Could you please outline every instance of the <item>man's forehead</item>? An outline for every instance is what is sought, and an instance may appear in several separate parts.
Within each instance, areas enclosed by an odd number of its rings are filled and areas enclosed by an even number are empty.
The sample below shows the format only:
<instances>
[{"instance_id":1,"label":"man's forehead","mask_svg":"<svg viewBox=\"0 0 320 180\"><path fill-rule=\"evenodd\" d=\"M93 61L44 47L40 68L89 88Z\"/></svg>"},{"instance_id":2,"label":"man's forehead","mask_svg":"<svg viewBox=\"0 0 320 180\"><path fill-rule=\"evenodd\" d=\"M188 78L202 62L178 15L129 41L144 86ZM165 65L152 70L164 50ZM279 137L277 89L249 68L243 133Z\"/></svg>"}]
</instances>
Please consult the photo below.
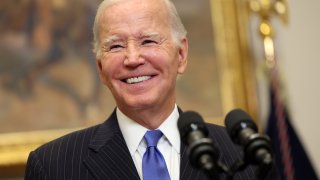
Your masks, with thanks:
<instances>
[{"instance_id":1,"label":"man's forehead","mask_svg":"<svg viewBox=\"0 0 320 180\"><path fill-rule=\"evenodd\" d=\"M102 14L108 14L108 16L112 15L119 16L131 11L140 12L135 10L143 10L141 9L149 10L155 14L155 15L159 15L167 12L166 10L168 9L166 4L164 0L118 0L120 1L115 1L111 3L103 8L104 13ZM112 14L107 12L111 12L112 10ZM116 13L119 12L119 14Z\"/></svg>"},{"instance_id":2,"label":"man's forehead","mask_svg":"<svg viewBox=\"0 0 320 180\"><path fill-rule=\"evenodd\" d=\"M165 19L169 17L167 11L157 11L153 8L138 9L143 5L132 4L134 3L129 4L129 2L136 2L140 0L127 0L125 1L121 1L115 4L108 6L104 11L102 17L99 22L100 30L100 36L103 42L107 42L114 41L121 39L125 39L130 36L136 38L145 37L149 36L150 37L162 36L161 35L167 36L166 34L171 32L170 26ZM157 4L161 4L161 0L156 2L152 0L147 1L141 0L145 3L151 6L149 1L153 2ZM124 3L132 6L126 6L126 8L121 8ZM126 9L130 7L132 9Z\"/></svg>"},{"instance_id":3,"label":"man's forehead","mask_svg":"<svg viewBox=\"0 0 320 180\"><path fill-rule=\"evenodd\" d=\"M164 0L114 0L116 1L108 2L107 2L105 7L109 8L110 7L115 7L126 8L123 6L133 7L133 5L137 5L134 7L152 7L150 6L157 7L161 7L166 6L166 4Z\"/></svg>"},{"instance_id":4,"label":"man's forehead","mask_svg":"<svg viewBox=\"0 0 320 180\"><path fill-rule=\"evenodd\" d=\"M168 22L164 19L168 19L168 15L164 10L152 8L139 8L135 6L136 7L131 7L127 9L123 8L116 8L110 7L106 9L105 10L102 14L100 20L100 25L104 26L108 29L114 28L114 27L126 25L133 24L134 26L143 24L147 26L149 26L157 22L157 23L161 24L164 22Z\"/></svg>"}]
</instances>

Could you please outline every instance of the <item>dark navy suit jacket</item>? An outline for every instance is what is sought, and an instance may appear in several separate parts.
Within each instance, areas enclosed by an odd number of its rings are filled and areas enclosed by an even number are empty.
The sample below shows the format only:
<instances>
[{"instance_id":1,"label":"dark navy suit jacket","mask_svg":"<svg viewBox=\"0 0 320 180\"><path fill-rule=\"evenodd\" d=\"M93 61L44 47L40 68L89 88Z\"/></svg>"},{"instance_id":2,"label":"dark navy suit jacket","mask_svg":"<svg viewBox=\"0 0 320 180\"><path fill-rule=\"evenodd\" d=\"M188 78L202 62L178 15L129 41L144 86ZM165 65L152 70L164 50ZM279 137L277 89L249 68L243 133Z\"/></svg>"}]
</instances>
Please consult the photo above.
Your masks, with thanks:
<instances>
[{"instance_id":1,"label":"dark navy suit jacket","mask_svg":"<svg viewBox=\"0 0 320 180\"><path fill-rule=\"evenodd\" d=\"M120 179L140 179L131 156L119 127L115 111L114 111L107 121L101 124L69 134L48 143L31 152L28 159L25 177L26 180L65 180ZM241 149L233 144L228 136L224 127L208 124L209 133L215 145L220 151L220 161L230 167L236 159L241 158ZM193 168L190 164L187 153L187 148L182 142L181 147L180 179L187 180L209 179L204 172ZM236 175L233 179L241 179L245 180L253 178L254 174L253 168L247 168L246 170ZM222 174L220 179L226 179Z\"/></svg>"}]
</instances>

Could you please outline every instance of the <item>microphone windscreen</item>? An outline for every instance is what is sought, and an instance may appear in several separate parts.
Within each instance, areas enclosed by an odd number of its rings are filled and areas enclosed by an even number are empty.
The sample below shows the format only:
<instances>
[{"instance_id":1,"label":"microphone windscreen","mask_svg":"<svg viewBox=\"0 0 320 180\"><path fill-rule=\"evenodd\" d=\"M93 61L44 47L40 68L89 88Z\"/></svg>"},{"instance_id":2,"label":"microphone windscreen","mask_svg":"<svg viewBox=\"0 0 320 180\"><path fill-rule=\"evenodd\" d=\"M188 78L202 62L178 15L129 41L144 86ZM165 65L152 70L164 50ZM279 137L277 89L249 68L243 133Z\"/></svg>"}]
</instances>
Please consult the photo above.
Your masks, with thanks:
<instances>
[{"instance_id":1,"label":"microphone windscreen","mask_svg":"<svg viewBox=\"0 0 320 180\"><path fill-rule=\"evenodd\" d=\"M203 131L204 135L208 135L208 131L207 130L204 122L203 119L199 113L192 111L188 111L181 114L180 115L178 121L178 127L181 137L184 138L186 134L190 132L190 131L197 130Z\"/></svg>"},{"instance_id":2,"label":"microphone windscreen","mask_svg":"<svg viewBox=\"0 0 320 180\"><path fill-rule=\"evenodd\" d=\"M257 131L257 127L250 116L244 111L240 109L234 109L227 114L225 120L225 125L228 132L231 137L235 136L235 132L236 134L238 131L238 130L249 127L250 128L256 131Z\"/></svg>"}]
</instances>

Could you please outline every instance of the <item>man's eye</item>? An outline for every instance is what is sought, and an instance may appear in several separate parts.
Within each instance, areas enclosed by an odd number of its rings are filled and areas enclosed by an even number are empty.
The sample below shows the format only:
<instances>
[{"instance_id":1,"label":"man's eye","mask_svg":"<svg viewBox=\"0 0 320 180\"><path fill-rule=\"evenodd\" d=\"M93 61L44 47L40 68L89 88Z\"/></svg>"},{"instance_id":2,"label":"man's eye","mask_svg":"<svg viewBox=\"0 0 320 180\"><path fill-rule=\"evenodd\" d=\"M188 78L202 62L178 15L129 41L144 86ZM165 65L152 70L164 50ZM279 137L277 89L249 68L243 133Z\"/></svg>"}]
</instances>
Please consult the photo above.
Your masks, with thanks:
<instances>
[{"instance_id":1,"label":"man's eye","mask_svg":"<svg viewBox=\"0 0 320 180\"><path fill-rule=\"evenodd\" d=\"M157 44L157 42L153 40L147 39L148 40L143 40L142 45L151 44Z\"/></svg>"},{"instance_id":2,"label":"man's eye","mask_svg":"<svg viewBox=\"0 0 320 180\"><path fill-rule=\"evenodd\" d=\"M108 48L111 50L123 48L123 46L118 44L114 45L112 45Z\"/></svg>"}]
</instances>

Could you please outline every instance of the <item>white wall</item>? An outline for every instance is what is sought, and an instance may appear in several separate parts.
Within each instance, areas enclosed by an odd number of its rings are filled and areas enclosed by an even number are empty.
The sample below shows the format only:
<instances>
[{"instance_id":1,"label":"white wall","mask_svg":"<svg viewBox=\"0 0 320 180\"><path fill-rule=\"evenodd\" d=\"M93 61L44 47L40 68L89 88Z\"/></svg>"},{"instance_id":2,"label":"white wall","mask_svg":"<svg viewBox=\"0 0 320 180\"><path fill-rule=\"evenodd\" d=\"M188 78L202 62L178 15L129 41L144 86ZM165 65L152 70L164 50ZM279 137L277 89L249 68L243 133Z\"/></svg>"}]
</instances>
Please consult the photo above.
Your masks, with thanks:
<instances>
[{"instance_id":1,"label":"white wall","mask_svg":"<svg viewBox=\"0 0 320 180\"><path fill-rule=\"evenodd\" d=\"M320 0L311 0L307 1L289 1L289 24L287 27L278 23L276 33L279 52L278 52L281 71L286 83L293 124L299 134L300 138L304 143L309 156L313 163L319 177L320 173L320 68L320 13L319 9L320 5Z\"/></svg>"}]
</instances>

